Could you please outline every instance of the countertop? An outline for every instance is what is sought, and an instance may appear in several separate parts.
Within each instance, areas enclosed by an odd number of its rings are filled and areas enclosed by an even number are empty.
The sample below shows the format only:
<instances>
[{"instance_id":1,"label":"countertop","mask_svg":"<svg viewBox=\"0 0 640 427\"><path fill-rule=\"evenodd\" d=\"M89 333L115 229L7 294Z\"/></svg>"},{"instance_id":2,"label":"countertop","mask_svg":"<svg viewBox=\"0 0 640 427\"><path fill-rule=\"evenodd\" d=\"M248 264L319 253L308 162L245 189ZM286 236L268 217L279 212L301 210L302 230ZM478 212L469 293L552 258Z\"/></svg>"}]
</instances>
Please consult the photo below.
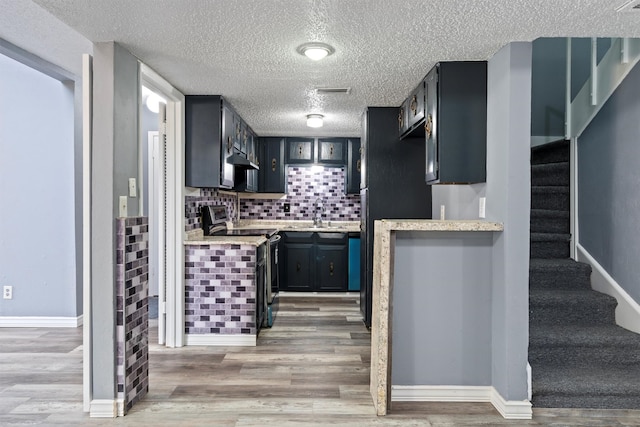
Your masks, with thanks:
<instances>
[{"instance_id":1,"label":"countertop","mask_svg":"<svg viewBox=\"0 0 640 427\"><path fill-rule=\"evenodd\" d=\"M375 221L376 225L381 227L386 231L441 231L464 232L486 232L503 231L504 228L502 223L491 222L480 220L428 220L406 219L384 219Z\"/></svg>"},{"instance_id":2,"label":"countertop","mask_svg":"<svg viewBox=\"0 0 640 427\"><path fill-rule=\"evenodd\" d=\"M314 227L312 221L281 220L282 221L258 220L243 220L236 224L228 223L228 228L233 229L262 229L269 228L281 231L310 232L333 232L335 233L360 232L360 222L356 221L324 221L321 226ZM198 229L187 232L187 237L184 242L185 245L209 245L214 244L218 245L229 244L243 244L259 246L268 240L264 237L260 236L203 236L203 229Z\"/></svg>"}]
</instances>

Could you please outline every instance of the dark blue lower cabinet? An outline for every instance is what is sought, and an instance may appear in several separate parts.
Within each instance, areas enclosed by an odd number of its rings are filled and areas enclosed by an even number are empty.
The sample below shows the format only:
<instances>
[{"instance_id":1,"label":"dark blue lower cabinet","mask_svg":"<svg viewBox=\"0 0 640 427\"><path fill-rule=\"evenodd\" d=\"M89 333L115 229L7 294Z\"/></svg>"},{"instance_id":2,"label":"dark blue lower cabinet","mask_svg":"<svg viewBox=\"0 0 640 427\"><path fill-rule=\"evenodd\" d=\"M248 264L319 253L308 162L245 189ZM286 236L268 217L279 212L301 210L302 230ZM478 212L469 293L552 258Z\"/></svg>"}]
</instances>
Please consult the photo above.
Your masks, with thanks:
<instances>
[{"instance_id":1,"label":"dark blue lower cabinet","mask_svg":"<svg viewBox=\"0 0 640 427\"><path fill-rule=\"evenodd\" d=\"M281 277L280 289L284 291L348 291L348 241L346 233L317 233L295 232L283 232L282 256L280 266Z\"/></svg>"}]
</instances>

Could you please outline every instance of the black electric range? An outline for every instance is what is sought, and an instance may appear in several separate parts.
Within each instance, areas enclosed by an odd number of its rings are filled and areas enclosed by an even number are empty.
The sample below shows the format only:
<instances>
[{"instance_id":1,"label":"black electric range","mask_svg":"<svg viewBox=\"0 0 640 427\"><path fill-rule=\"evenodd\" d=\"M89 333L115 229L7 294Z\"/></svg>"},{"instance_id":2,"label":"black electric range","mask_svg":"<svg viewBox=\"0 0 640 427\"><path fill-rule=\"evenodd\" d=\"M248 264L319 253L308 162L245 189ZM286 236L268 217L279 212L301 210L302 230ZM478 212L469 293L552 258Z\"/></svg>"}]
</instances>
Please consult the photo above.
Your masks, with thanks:
<instances>
[{"instance_id":1,"label":"black electric range","mask_svg":"<svg viewBox=\"0 0 640 427\"><path fill-rule=\"evenodd\" d=\"M202 219L204 234L206 236L211 236L215 235L220 236L265 236L266 238L270 238L277 234L277 229L252 229L248 228L238 229L231 229L227 228L227 222L229 221L226 208L224 205L219 205L215 206L203 206L201 210L202 214Z\"/></svg>"}]
</instances>

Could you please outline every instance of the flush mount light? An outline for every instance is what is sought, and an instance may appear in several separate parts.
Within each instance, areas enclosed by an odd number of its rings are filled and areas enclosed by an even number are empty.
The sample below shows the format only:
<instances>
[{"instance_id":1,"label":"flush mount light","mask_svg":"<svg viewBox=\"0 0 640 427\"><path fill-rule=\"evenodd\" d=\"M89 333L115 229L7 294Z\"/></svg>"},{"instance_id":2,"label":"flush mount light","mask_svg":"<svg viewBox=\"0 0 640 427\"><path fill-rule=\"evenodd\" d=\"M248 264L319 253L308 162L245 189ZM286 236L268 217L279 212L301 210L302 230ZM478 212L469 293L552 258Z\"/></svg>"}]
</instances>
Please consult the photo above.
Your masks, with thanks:
<instances>
[{"instance_id":1,"label":"flush mount light","mask_svg":"<svg viewBox=\"0 0 640 427\"><path fill-rule=\"evenodd\" d=\"M306 116L307 118L307 126L310 127L314 128L318 128L323 126L323 122L324 116L320 114L310 114Z\"/></svg>"},{"instance_id":2,"label":"flush mount light","mask_svg":"<svg viewBox=\"0 0 640 427\"><path fill-rule=\"evenodd\" d=\"M306 43L298 47L297 50L300 54L304 55L313 60L318 61L335 52L335 49L331 46L327 44L318 42L309 42L311 43Z\"/></svg>"}]
</instances>

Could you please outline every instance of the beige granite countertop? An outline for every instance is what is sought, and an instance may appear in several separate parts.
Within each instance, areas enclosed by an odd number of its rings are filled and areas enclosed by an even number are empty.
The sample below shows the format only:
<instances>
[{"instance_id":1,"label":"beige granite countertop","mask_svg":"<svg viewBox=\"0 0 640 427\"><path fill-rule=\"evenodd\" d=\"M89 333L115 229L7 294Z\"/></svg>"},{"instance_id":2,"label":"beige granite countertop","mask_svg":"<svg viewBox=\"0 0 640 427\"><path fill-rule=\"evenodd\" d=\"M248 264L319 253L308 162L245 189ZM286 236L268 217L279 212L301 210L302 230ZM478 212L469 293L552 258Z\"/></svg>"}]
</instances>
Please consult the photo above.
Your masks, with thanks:
<instances>
[{"instance_id":1,"label":"beige granite countertop","mask_svg":"<svg viewBox=\"0 0 640 427\"><path fill-rule=\"evenodd\" d=\"M312 221L285 220L243 220L236 224L227 223L228 228L245 229L257 229L272 228L281 231L312 232L332 232L337 233L356 232L360 232L360 221L324 221L322 225L318 227L314 227ZM266 238L259 236L204 236L202 229L187 231L184 245L233 244L249 244L258 246L266 241Z\"/></svg>"},{"instance_id":2,"label":"beige granite countertop","mask_svg":"<svg viewBox=\"0 0 640 427\"><path fill-rule=\"evenodd\" d=\"M187 232L187 237L184 242L185 245L212 245L239 244L259 246L268 240L263 236L203 236L203 229L198 229Z\"/></svg>"},{"instance_id":3,"label":"beige granite countertop","mask_svg":"<svg viewBox=\"0 0 640 427\"><path fill-rule=\"evenodd\" d=\"M406 219L382 219L374 222L388 231L441 231L464 232L484 232L503 231L503 224L499 223L479 220L428 220Z\"/></svg>"}]
</instances>

